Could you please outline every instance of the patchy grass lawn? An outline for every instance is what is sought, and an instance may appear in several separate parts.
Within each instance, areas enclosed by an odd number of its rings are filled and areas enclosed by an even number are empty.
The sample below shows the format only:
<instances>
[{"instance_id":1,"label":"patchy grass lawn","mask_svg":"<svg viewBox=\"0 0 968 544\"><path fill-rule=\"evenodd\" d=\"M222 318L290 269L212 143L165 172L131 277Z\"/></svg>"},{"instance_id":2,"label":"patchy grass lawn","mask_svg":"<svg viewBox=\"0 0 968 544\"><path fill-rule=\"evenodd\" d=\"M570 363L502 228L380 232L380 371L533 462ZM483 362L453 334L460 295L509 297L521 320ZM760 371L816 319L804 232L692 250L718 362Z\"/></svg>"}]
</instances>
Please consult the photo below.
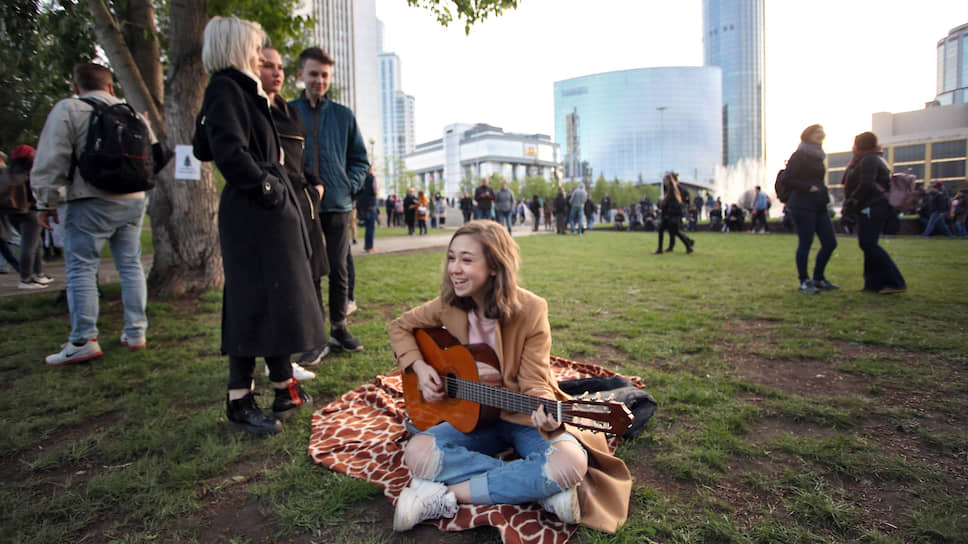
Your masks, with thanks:
<instances>
[{"instance_id":1,"label":"patchy grass lawn","mask_svg":"<svg viewBox=\"0 0 968 544\"><path fill-rule=\"evenodd\" d=\"M909 292L891 297L861 293L861 256L854 239L841 237L827 275L841 290L812 296L797 293L793 236L699 233L695 254L651 255L657 239L650 233L591 232L584 237L536 236L521 239L524 285L549 300L555 354L641 376L660 405L645 433L617 450L636 476L629 521L615 536L580 529L574 543L675 542L968 542L968 357L965 353L968 300L963 288L968 242L894 237L883 242L909 281ZM0 299L0 378L0 484L0 542L500 542L492 528L447 535L426 526L402 535L391 531L392 507L377 487L317 467L307 455L310 413L301 413L287 422L283 433L263 440L233 431L224 420L225 359L218 354L221 293L149 303L149 349L131 353L117 344L122 318L119 286L104 286L100 327L104 357L87 364L48 369L41 360L67 339L67 311L50 293ZM372 256L356 259L360 311L351 318L351 330L366 344L363 353L333 355L306 387L320 405L394 367L386 336L389 319L436 294L442 250Z\"/></svg>"}]
</instances>

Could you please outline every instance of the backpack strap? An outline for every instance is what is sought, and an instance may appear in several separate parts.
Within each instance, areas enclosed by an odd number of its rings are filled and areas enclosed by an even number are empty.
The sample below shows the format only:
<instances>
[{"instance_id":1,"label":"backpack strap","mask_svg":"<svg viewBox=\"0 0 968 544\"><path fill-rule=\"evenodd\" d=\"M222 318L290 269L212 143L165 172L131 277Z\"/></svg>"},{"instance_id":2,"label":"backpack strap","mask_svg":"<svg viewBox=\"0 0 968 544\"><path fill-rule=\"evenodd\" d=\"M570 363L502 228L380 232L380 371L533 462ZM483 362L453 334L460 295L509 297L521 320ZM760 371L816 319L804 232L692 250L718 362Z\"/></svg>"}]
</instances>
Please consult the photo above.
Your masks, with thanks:
<instances>
[{"instance_id":1,"label":"backpack strap","mask_svg":"<svg viewBox=\"0 0 968 544\"><path fill-rule=\"evenodd\" d=\"M77 99L89 105L93 108L92 116L99 113L107 107L103 102L90 98L82 98L80 97ZM72 148L72 151L70 167L68 173L68 183L72 183L74 178L79 160L77 150ZM91 119L89 116L88 123L88 129L90 132L90 123Z\"/></svg>"}]
</instances>

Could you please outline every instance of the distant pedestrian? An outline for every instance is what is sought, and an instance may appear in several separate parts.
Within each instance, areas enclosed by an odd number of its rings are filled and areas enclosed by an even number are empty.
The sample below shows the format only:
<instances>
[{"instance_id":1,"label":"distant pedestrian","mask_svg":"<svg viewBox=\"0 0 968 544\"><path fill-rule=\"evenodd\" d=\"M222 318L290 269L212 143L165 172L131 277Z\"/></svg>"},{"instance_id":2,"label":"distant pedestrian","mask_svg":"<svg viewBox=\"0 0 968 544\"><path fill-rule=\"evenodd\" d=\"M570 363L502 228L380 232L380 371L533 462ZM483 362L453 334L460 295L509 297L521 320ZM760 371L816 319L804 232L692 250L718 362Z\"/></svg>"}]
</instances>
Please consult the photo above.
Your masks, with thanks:
<instances>
[{"instance_id":1,"label":"distant pedestrian","mask_svg":"<svg viewBox=\"0 0 968 544\"><path fill-rule=\"evenodd\" d=\"M507 228L508 232L512 233L512 215L514 210L515 196L510 189L506 180L502 180L500 187L495 196L494 203L494 211L498 222Z\"/></svg>"},{"instance_id":2,"label":"distant pedestrian","mask_svg":"<svg viewBox=\"0 0 968 544\"><path fill-rule=\"evenodd\" d=\"M584 212L584 205L588 197L588 194L585 189L583 182L579 182L577 186L572 193L569 199L569 203L571 207L569 218L571 225L571 232L574 234L577 226L577 233L579 236L583 235L584 229L584 222L581 220Z\"/></svg>"},{"instance_id":3,"label":"distant pedestrian","mask_svg":"<svg viewBox=\"0 0 968 544\"><path fill-rule=\"evenodd\" d=\"M467 223L471 220L474 209L474 204L473 199L466 190L462 190L462 196L459 202L459 207L462 213L463 223Z\"/></svg>"},{"instance_id":4,"label":"distant pedestrian","mask_svg":"<svg viewBox=\"0 0 968 544\"><path fill-rule=\"evenodd\" d=\"M496 195L494 190L490 186L489 178L485 177L481 180L481 184L475 191L474 198L476 205L474 219L493 219L494 217L492 208Z\"/></svg>"},{"instance_id":5,"label":"distant pedestrian","mask_svg":"<svg viewBox=\"0 0 968 544\"><path fill-rule=\"evenodd\" d=\"M669 235L669 245L665 252L670 252L674 251L676 237L680 238L686 247L686 253L692 253L695 241L684 234L680 229L683 211L682 206L682 198L679 187L677 174L671 172L664 175L665 195L660 204L661 210L661 222L658 234L658 247L654 254L662 254L663 236L666 231Z\"/></svg>"},{"instance_id":6,"label":"distant pedestrian","mask_svg":"<svg viewBox=\"0 0 968 544\"><path fill-rule=\"evenodd\" d=\"M755 188L755 193L751 218L751 233L756 233L758 228L762 229L761 232L765 234L768 230L767 219L767 213L769 205L769 200L766 194L762 190L758 184Z\"/></svg>"}]
</instances>

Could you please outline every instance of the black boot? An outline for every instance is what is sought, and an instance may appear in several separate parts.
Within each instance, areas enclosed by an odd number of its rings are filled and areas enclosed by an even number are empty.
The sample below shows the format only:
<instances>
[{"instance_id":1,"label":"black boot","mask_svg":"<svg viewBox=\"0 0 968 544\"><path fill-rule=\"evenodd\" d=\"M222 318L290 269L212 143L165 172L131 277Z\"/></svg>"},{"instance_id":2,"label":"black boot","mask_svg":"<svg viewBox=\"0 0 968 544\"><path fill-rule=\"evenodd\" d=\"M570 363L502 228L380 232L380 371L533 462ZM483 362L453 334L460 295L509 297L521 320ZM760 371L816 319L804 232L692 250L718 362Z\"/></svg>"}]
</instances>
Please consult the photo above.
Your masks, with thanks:
<instances>
[{"instance_id":1,"label":"black boot","mask_svg":"<svg viewBox=\"0 0 968 544\"><path fill-rule=\"evenodd\" d=\"M276 418L283 420L287 419L293 415L297 410L303 407L311 407L313 404L313 398L301 388L297 379L292 378L291 382L287 387L280 389L275 389L275 398L272 406L273 414Z\"/></svg>"},{"instance_id":2,"label":"black boot","mask_svg":"<svg viewBox=\"0 0 968 544\"><path fill-rule=\"evenodd\" d=\"M227 400L226 413L228 420L235 427L257 435L275 434L283 429L281 423L276 419L265 415L257 405L254 394L250 392L239 400Z\"/></svg>"}]
</instances>

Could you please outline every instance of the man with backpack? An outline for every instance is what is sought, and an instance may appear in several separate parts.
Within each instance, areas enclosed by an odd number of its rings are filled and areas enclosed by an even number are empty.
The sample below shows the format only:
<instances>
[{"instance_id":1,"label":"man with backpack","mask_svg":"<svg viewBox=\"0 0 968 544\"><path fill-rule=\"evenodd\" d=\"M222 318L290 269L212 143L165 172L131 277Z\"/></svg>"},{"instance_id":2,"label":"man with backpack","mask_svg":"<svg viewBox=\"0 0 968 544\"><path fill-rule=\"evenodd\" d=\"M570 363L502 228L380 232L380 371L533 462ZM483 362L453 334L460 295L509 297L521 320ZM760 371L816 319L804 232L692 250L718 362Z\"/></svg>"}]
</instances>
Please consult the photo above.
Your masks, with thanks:
<instances>
[{"instance_id":1,"label":"man with backpack","mask_svg":"<svg viewBox=\"0 0 968 544\"><path fill-rule=\"evenodd\" d=\"M926 228L922 236L927 237L931 236L936 228L940 230L946 237L952 238L953 236L947 224L947 218L950 208L950 200L947 192L942 182L935 182L931 187L928 194L928 201L930 208L930 214Z\"/></svg>"},{"instance_id":2,"label":"man with backpack","mask_svg":"<svg viewBox=\"0 0 968 544\"><path fill-rule=\"evenodd\" d=\"M46 357L44 362L54 366L86 361L102 355L98 340L97 320L99 311L97 276L101 250L105 241L109 243L120 278L124 313L124 328L119 342L132 350L146 347L146 283L141 261L140 238L146 203L145 188L150 187L152 142L154 138L145 121L126 106L135 120L117 117L112 129L113 133L141 140L141 148L111 157L111 145L100 146L105 129L96 124L97 117L112 119L111 115L103 112L122 102L114 95L112 72L103 66L88 63L76 65L73 72L74 88L79 99L70 98L59 101L49 113L40 137L31 174L31 179L42 226L50 231L50 221L64 222L66 282L71 328L69 338L60 351ZM113 160L130 161L132 155L138 163L113 168ZM58 217L57 207L63 199L67 201L64 217ZM112 168L126 174L112 176L107 170ZM124 140L123 145L134 146L140 142ZM114 181L108 186L102 181L110 177ZM96 161L90 158L97 151Z\"/></svg>"}]
</instances>

